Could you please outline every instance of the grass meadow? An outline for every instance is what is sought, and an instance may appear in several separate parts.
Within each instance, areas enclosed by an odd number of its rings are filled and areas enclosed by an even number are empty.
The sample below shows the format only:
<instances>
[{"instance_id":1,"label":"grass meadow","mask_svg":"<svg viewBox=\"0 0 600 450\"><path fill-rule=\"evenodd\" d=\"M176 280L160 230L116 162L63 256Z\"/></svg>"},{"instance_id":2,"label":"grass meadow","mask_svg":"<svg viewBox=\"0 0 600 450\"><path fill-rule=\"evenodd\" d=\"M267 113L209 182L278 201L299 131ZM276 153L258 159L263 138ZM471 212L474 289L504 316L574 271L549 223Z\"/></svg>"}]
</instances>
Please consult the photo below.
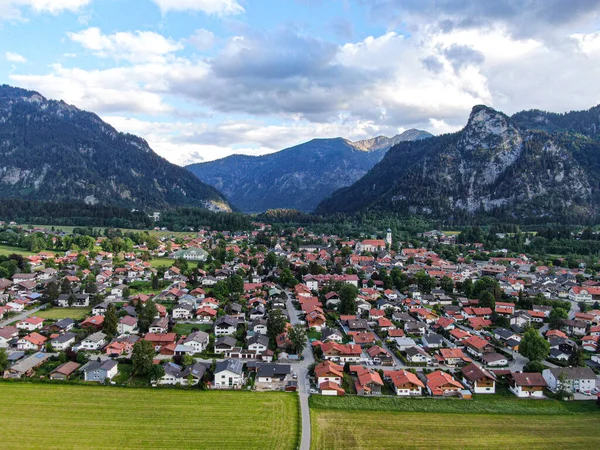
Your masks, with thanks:
<instances>
[{"instance_id":1,"label":"grass meadow","mask_svg":"<svg viewBox=\"0 0 600 450\"><path fill-rule=\"evenodd\" d=\"M343 397L343 398L311 396L312 449L419 449L426 448L463 449L545 449L550 448L595 449L600 448L600 408L593 402L561 402L549 400L525 400L497 397L491 399L455 400L381 398Z\"/></svg>"},{"instance_id":2,"label":"grass meadow","mask_svg":"<svg viewBox=\"0 0 600 450\"><path fill-rule=\"evenodd\" d=\"M161 389L132 389L112 387L0 382L0 401L2 405L2 419L0 423L0 447L5 450L14 449L217 449L295 449L298 441L299 412L298 398L295 394Z\"/></svg>"}]
</instances>

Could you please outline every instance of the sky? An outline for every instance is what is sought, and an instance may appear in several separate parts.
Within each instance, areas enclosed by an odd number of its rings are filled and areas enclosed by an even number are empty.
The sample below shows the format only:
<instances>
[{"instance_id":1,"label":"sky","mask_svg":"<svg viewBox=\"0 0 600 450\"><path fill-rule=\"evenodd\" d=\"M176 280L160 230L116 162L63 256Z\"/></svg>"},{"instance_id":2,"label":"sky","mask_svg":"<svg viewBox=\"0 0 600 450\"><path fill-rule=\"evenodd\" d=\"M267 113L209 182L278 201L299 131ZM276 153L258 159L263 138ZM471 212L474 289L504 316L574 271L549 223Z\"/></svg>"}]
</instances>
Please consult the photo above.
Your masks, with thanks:
<instances>
[{"instance_id":1,"label":"sky","mask_svg":"<svg viewBox=\"0 0 600 450\"><path fill-rule=\"evenodd\" d=\"M208 161L238 153L259 155L273 152L316 138L341 136L354 141L381 135L392 136L412 127L438 134L454 131L464 126L473 105L485 104L510 114L534 108L558 112L589 108L600 103L600 0L203 0L0 0L0 82L37 91L48 98L58 99L93 112L119 130L144 137L155 151L177 165Z\"/></svg>"}]
</instances>

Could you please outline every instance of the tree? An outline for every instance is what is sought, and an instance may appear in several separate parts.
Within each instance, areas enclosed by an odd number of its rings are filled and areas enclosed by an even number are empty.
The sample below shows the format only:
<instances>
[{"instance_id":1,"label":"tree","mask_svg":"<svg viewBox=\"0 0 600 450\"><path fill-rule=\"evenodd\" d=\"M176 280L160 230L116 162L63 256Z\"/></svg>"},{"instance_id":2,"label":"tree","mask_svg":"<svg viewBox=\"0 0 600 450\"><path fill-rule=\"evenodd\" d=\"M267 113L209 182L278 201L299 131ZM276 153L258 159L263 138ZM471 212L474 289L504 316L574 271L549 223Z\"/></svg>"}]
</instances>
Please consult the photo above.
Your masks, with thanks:
<instances>
[{"instance_id":1,"label":"tree","mask_svg":"<svg viewBox=\"0 0 600 450\"><path fill-rule=\"evenodd\" d=\"M213 288L212 293L213 297L221 301L224 301L228 299L230 294L230 290L228 285L226 281L222 280L216 283Z\"/></svg>"},{"instance_id":2,"label":"tree","mask_svg":"<svg viewBox=\"0 0 600 450\"><path fill-rule=\"evenodd\" d=\"M154 348L151 342L141 339L134 344L132 355L133 372L137 375L146 376L150 375L152 370L154 354L155 354Z\"/></svg>"},{"instance_id":3,"label":"tree","mask_svg":"<svg viewBox=\"0 0 600 450\"><path fill-rule=\"evenodd\" d=\"M104 319L103 324L102 331L110 337L117 335L118 329L118 315L114 304L110 303L107 308Z\"/></svg>"},{"instance_id":4,"label":"tree","mask_svg":"<svg viewBox=\"0 0 600 450\"><path fill-rule=\"evenodd\" d=\"M489 291L493 295L496 300L501 297L502 293L499 283L496 279L488 276L485 276L480 279L476 281L473 287L473 295L479 298L482 291Z\"/></svg>"},{"instance_id":5,"label":"tree","mask_svg":"<svg viewBox=\"0 0 600 450\"><path fill-rule=\"evenodd\" d=\"M163 377L165 373L164 368L160 365L155 365L153 364L148 374L149 377L152 382L156 382L161 378Z\"/></svg>"},{"instance_id":6,"label":"tree","mask_svg":"<svg viewBox=\"0 0 600 450\"><path fill-rule=\"evenodd\" d=\"M273 343L275 341L276 337L285 331L287 323L287 318L285 317L280 309L272 309L268 315L267 322L267 326L268 334Z\"/></svg>"},{"instance_id":7,"label":"tree","mask_svg":"<svg viewBox=\"0 0 600 450\"><path fill-rule=\"evenodd\" d=\"M269 252L265 258L264 262L264 266L269 269L271 269L275 267L277 263L277 258L274 252Z\"/></svg>"},{"instance_id":8,"label":"tree","mask_svg":"<svg viewBox=\"0 0 600 450\"><path fill-rule=\"evenodd\" d=\"M5 370L9 367L10 363L9 362L7 353L5 349L4 348L0 348L0 375L3 375Z\"/></svg>"},{"instance_id":9,"label":"tree","mask_svg":"<svg viewBox=\"0 0 600 450\"><path fill-rule=\"evenodd\" d=\"M545 367L541 361L531 361L525 365L523 369L524 372L534 372L541 373L545 368Z\"/></svg>"},{"instance_id":10,"label":"tree","mask_svg":"<svg viewBox=\"0 0 600 450\"><path fill-rule=\"evenodd\" d=\"M549 317L549 328L554 329L560 329L564 322L564 320L568 319L568 313L565 309L556 307L551 310Z\"/></svg>"},{"instance_id":11,"label":"tree","mask_svg":"<svg viewBox=\"0 0 600 450\"><path fill-rule=\"evenodd\" d=\"M463 284L462 288L464 293L467 298L471 298L473 293L473 283L472 279L468 279L463 282Z\"/></svg>"},{"instance_id":12,"label":"tree","mask_svg":"<svg viewBox=\"0 0 600 450\"><path fill-rule=\"evenodd\" d=\"M549 356L550 343L540 335L537 330L533 328L529 328L525 333L519 345L519 353L531 361L543 361Z\"/></svg>"},{"instance_id":13,"label":"tree","mask_svg":"<svg viewBox=\"0 0 600 450\"><path fill-rule=\"evenodd\" d=\"M558 398L562 400L568 397L572 396L572 394L566 373L563 370L558 377L557 388L556 394Z\"/></svg>"},{"instance_id":14,"label":"tree","mask_svg":"<svg viewBox=\"0 0 600 450\"><path fill-rule=\"evenodd\" d=\"M58 281L50 281L46 286L42 299L42 303L51 303L55 301L58 297L60 292L60 287Z\"/></svg>"},{"instance_id":15,"label":"tree","mask_svg":"<svg viewBox=\"0 0 600 450\"><path fill-rule=\"evenodd\" d=\"M193 365L195 362L195 358L191 355L187 354L183 356L182 360L182 364L185 366Z\"/></svg>"},{"instance_id":16,"label":"tree","mask_svg":"<svg viewBox=\"0 0 600 450\"><path fill-rule=\"evenodd\" d=\"M302 324L296 324L289 330L288 335L288 339L290 340L292 348L297 354L301 354L306 346L306 341L307 337L306 332Z\"/></svg>"},{"instance_id":17,"label":"tree","mask_svg":"<svg viewBox=\"0 0 600 450\"><path fill-rule=\"evenodd\" d=\"M356 299L358 295L358 289L354 285L350 284L344 284L341 288L339 292L340 300L340 308L339 310L341 314L356 314L357 309L356 306Z\"/></svg>"},{"instance_id":18,"label":"tree","mask_svg":"<svg viewBox=\"0 0 600 450\"><path fill-rule=\"evenodd\" d=\"M491 292L484 290L479 295L479 306L482 307L487 307L492 309L493 311L495 308L495 299Z\"/></svg>"},{"instance_id":19,"label":"tree","mask_svg":"<svg viewBox=\"0 0 600 450\"><path fill-rule=\"evenodd\" d=\"M454 289L454 284L453 280L449 277L447 276L443 276L440 282L440 288L444 290L446 294L452 294Z\"/></svg>"},{"instance_id":20,"label":"tree","mask_svg":"<svg viewBox=\"0 0 600 450\"><path fill-rule=\"evenodd\" d=\"M570 366L575 367L585 367L585 361L583 351L581 347L577 347L574 352L570 355L568 362Z\"/></svg>"},{"instance_id":21,"label":"tree","mask_svg":"<svg viewBox=\"0 0 600 450\"><path fill-rule=\"evenodd\" d=\"M149 299L144 306L141 301L137 303L136 308L138 315L138 327L140 331L144 333L148 331L149 327L152 323L158 312L156 305L153 300Z\"/></svg>"},{"instance_id":22,"label":"tree","mask_svg":"<svg viewBox=\"0 0 600 450\"><path fill-rule=\"evenodd\" d=\"M70 294L71 292L71 284L69 280L65 277L62 282L61 285L61 293L64 294Z\"/></svg>"},{"instance_id":23,"label":"tree","mask_svg":"<svg viewBox=\"0 0 600 450\"><path fill-rule=\"evenodd\" d=\"M229 288L231 292L239 293L243 293L244 291L244 282L243 278L239 275L235 274L228 279Z\"/></svg>"}]
</instances>

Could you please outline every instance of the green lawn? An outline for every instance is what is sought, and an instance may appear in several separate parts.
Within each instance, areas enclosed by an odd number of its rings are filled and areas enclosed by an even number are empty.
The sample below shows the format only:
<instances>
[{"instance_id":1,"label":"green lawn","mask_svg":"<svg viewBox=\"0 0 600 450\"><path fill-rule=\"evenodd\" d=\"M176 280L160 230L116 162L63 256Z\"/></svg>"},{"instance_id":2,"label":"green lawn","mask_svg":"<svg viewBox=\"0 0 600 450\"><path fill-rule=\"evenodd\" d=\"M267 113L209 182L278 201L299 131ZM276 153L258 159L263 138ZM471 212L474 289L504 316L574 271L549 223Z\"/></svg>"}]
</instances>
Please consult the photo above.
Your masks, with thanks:
<instances>
[{"instance_id":1,"label":"green lawn","mask_svg":"<svg viewBox=\"0 0 600 450\"><path fill-rule=\"evenodd\" d=\"M550 415L536 415L516 416L504 414L464 414L348 411L332 410L311 410L312 436L312 449L397 449L401 448L422 449L574 449L600 449L600 433L598 429L600 414Z\"/></svg>"},{"instance_id":2,"label":"green lawn","mask_svg":"<svg viewBox=\"0 0 600 450\"><path fill-rule=\"evenodd\" d=\"M0 245L0 256L7 256L13 254L19 254L25 256L30 256L36 254L34 253L29 251L24 248L19 247L15 247L3 245Z\"/></svg>"},{"instance_id":3,"label":"green lawn","mask_svg":"<svg viewBox=\"0 0 600 450\"><path fill-rule=\"evenodd\" d=\"M29 383L0 383L0 397L2 401L2 419L0 423L1 449L143 449L295 449L298 441L298 398L295 394L201 391L165 389L136 389Z\"/></svg>"},{"instance_id":4,"label":"green lawn","mask_svg":"<svg viewBox=\"0 0 600 450\"><path fill-rule=\"evenodd\" d=\"M151 266L155 268L164 267L169 268L173 266L174 261L173 259L165 258L158 258L150 260L150 262Z\"/></svg>"},{"instance_id":5,"label":"green lawn","mask_svg":"<svg viewBox=\"0 0 600 450\"><path fill-rule=\"evenodd\" d=\"M212 328L212 324L197 324L179 323L173 327L172 331L178 335L190 335L192 328L197 328L201 331L209 332Z\"/></svg>"},{"instance_id":6,"label":"green lawn","mask_svg":"<svg viewBox=\"0 0 600 450\"><path fill-rule=\"evenodd\" d=\"M36 313L35 315L42 318L48 319L52 319L57 320L65 318L71 318L75 320L79 320L85 317L90 314L92 308L52 308L50 309L42 310Z\"/></svg>"},{"instance_id":7,"label":"green lawn","mask_svg":"<svg viewBox=\"0 0 600 450\"><path fill-rule=\"evenodd\" d=\"M408 448L481 449L537 449L554 448L591 449L600 448L600 433L597 428L600 421L600 410L593 401L581 402L561 402L550 400L524 400L499 396L482 400L450 400L346 397L342 398L311 396L312 449L385 449Z\"/></svg>"}]
</instances>

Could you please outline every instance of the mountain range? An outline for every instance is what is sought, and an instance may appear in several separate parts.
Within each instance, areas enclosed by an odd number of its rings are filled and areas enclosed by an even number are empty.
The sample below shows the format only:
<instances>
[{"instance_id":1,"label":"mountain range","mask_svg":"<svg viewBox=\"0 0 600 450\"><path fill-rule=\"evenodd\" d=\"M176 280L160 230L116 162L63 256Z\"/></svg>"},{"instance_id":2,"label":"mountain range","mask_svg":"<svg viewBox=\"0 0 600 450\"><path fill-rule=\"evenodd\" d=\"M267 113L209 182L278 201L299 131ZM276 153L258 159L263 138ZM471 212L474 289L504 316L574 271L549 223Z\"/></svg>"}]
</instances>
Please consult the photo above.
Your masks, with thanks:
<instances>
[{"instance_id":1,"label":"mountain range","mask_svg":"<svg viewBox=\"0 0 600 450\"><path fill-rule=\"evenodd\" d=\"M190 165L186 167L201 180L224 193L234 206L245 212L261 212L266 210L284 208L310 212L325 198L338 189L350 185L361 178L371 168L382 159L388 149L399 142L421 140L433 136L425 131L411 129L391 138L383 136L355 142L343 138L317 139L274 153L262 156L233 155L226 158L214 161Z\"/></svg>"},{"instance_id":2,"label":"mountain range","mask_svg":"<svg viewBox=\"0 0 600 450\"><path fill-rule=\"evenodd\" d=\"M557 114L536 110L520 112L510 117L487 106L476 106L472 110L466 125L462 130L420 141L399 143L390 149L382 160L363 177L351 186L340 189L319 204L315 211L319 214L348 213L375 211L413 213L450 222L461 223L477 217L495 217L501 220L582 222L598 215L600 207L600 105L586 111Z\"/></svg>"},{"instance_id":3,"label":"mountain range","mask_svg":"<svg viewBox=\"0 0 600 450\"><path fill-rule=\"evenodd\" d=\"M217 211L231 211L228 202L216 189L201 182L187 170L171 163L154 153L146 141L133 135L118 132L93 113L83 111L62 101L48 100L37 92L1 85L0 90L0 198L17 198L37 200L71 201L75 200L134 208L160 208L179 205L198 206Z\"/></svg>"}]
</instances>

